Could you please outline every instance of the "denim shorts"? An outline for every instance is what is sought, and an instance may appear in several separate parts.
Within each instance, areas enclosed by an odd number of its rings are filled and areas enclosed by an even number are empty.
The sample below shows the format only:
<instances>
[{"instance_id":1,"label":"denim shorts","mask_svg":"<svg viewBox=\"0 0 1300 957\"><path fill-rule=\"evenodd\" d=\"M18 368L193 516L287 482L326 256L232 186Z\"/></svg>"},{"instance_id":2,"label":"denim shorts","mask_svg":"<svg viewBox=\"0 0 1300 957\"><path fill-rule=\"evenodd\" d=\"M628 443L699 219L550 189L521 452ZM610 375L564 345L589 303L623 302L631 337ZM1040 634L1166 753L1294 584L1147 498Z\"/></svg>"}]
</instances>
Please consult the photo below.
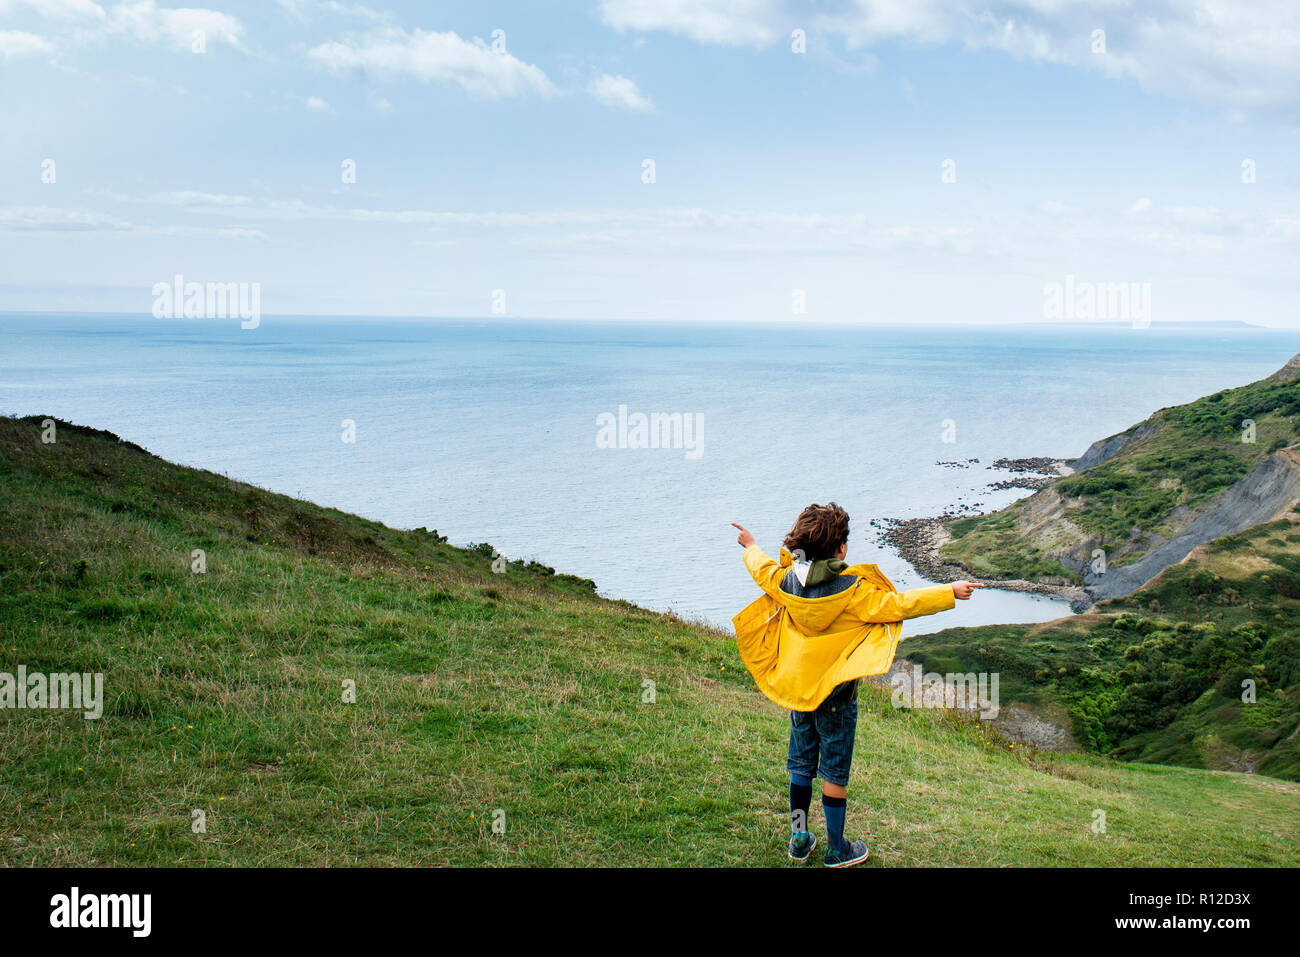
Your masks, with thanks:
<instances>
[{"instance_id":1,"label":"denim shorts","mask_svg":"<svg viewBox=\"0 0 1300 957\"><path fill-rule=\"evenodd\" d=\"M789 773L802 775L811 779L819 774L825 782L847 787L854 748L858 710L857 703L858 681L854 680L838 685L816 710L810 712L790 711L791 723L787 767Z\"/></svg>"}]
</instances>

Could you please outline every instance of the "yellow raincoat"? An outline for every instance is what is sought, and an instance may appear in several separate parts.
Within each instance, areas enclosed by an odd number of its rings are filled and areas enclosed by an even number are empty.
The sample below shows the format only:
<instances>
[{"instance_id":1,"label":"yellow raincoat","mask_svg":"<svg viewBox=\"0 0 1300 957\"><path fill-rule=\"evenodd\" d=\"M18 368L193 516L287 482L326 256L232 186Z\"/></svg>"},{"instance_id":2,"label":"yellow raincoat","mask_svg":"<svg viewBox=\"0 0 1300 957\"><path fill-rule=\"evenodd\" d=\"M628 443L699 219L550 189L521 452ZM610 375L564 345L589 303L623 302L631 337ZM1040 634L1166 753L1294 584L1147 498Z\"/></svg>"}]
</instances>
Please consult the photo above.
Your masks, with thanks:
<instances>
[{"instance_id":1,"label":"yellow raincoat","mask_svg":"<svg viewBox=\"0 0 1300 957\"><path fill-rule=\"evenodd\" d=\"M732 619L742 659L765 695L780 706L795 711L814 711L840 682L887 672L893 660L904 620L954 608L955 596L951 585L939 585L899 592L874 564L851 565L840 574L858 577L854 586L833 595L811 599L782 592L780 585L792 566L792 555L783 547L779 564L753 544L743 551L745 565L764 593Z\"/></svg>"}]
</instances>

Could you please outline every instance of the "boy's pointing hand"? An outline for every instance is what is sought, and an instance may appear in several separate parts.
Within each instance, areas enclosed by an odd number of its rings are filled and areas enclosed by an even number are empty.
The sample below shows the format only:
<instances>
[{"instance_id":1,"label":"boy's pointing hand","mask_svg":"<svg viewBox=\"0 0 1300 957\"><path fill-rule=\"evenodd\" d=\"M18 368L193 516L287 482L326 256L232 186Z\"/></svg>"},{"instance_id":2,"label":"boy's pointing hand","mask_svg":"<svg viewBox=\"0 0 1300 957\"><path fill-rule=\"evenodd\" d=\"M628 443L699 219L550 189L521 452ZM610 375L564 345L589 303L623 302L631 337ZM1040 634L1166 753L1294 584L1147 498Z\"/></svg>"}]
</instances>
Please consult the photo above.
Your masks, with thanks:
<instances>
[{"instance_id":1,"label":"boy's pointing hand","mask_svg":"<svg viewBox=\"0 0 1300 957\"><path fill-rule=\"evenodd\" d=\"M975 583L964 581L954 582L953 587L955 598L963 600L969 599L973 593L973 589L986 587L986 585Z\"/></svg>"},{"instance_id":2,"label":"boy's pointing hand","mask_svg":"<svg viewBox=\"0 0 1300 957\"><path fill-rule=\"evenodd\" d=\"M754 535L741 525L733 522L731 525L740 530L737 540L739 545L746 548L755 543Z\"/></svg>"}]
</instances>

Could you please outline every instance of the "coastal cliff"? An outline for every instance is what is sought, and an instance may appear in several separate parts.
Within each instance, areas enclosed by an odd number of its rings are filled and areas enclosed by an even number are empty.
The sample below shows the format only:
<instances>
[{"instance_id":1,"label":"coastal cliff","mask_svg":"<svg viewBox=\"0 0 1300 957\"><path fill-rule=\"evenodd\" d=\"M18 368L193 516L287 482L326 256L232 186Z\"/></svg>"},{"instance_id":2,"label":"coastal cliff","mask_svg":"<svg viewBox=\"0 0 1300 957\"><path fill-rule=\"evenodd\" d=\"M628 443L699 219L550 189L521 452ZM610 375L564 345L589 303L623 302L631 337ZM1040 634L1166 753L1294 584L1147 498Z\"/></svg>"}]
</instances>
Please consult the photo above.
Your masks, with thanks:
<instances>
[{"instance_id":1,"label":"coastal cliff","mask_svg":"<svg viewBox=\"0 0 1300 957\"><path fill-rule=\"evenodd\" d=\"M928 573L937 571L946 578L969 573L985 579L1030 582L1055 589L1077 586L1091 603L1128 594L1184 558L1197 546L1278 518L1300 498L1300 354L1266 379L1158 412L1121 433L1098 440L1034 493L990 515L929 520L918 525L904 554Z\"/></svg>"}]
</instances>

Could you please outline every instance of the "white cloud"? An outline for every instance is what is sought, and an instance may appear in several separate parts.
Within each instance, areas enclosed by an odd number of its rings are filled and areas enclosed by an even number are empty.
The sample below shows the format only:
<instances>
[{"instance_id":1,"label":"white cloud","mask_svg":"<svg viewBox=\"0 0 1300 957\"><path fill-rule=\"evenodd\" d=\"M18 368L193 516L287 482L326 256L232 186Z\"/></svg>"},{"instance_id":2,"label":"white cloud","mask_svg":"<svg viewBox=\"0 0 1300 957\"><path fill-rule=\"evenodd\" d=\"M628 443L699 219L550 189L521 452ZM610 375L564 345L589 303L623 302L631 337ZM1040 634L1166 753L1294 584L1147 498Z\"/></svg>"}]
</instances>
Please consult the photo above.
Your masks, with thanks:
<instances>
[{"instance_id":1,"label":"white cloud","mask_svg":"<svg viewBox=\"0 0 1300 957\"><path fill-rule=\"evenodd\" d=\"M377 22L385 22L392 19L392 15L385 11L380 11L363 4L338 2L340 0L275 0L278 4L297 20L306 21L320 11L340 16L360 18Z\"/></svg>"},{"instance_id":2,"label":"white cloud","mask_svg":"<svg viewBox=\"0 0 1300 957\"><path fill-rule=\"evenodd\" d=\"M1227 209L1215 206L1176 204L1155 204L1148 198L1141 198L1126 208L1124 214L1128 220L1145 228L1158 228L1170 233L1183 233L1204 236L1246 235L1261 236L1269 234L1273 221L1263 219L1257 212L1243 209Z\"/></svg>"},{"instance_id":3,"label":"white cloud","mask_svg":"<svg viewBox=\"0 0 1300 957\"><path fill-rule=\"evenodd\" d=\"M385 11L379 11L362 4L337 2L339 0L326 0L321 6L327 11L338 15L354 17L376 21L385 21L390 20L392 15Z\"/></svg>"},{"instance_id":4,"label":"white cloud","mask_svg":"<svg viewBox=\"0 0 1300 957\"><path fill-rule=\"evenodd\" d=\"M6 58L15 56L49 54L53 53L55 49L54 45L40 36L21 31L0 31L0 57Z\"/></svg>"},{"instance_id":5,"label":"white cloud","mask_svg":"<svg viewBox=\"0 0 1300 957\"><path fill-rule=\"evenodd\" d=\"M391 77L406 76L430 82L454 83L473 96L485 99L498 99L532 92L547 96L554 94L556 89L545 73L537 66L523 62L507 52L495 52L482 39L464 40L455 32L440 33L417 30L410 32L394 28L375 32L360 41L322 43L308 51L308 57L336 73L359 71Z\"/></svg>"},{"instance_id":6,"label":"white cloud","mask_svg":"<svg viewBox=\"0 0 1300 957\"><path fill-rule=\"evenodd\" d=\"M305 103L307 110L312 112L329 113L333 112L332 107L324 100L315 96L311 96L306 99Z\"/></svg>"},{"instance_id":7,"label":"white cloud","mask_svg":"<svg viewBox=\"0 0 1300 957\"><path fill-rule=\"evenodd\" d=\"M262 242L271 242L270 237L263 231L239 226L219 228L187 225L173 225L171 226L147 226L134 229L135 234L146 236L212 237L226 239L252 240Z\"/></svg>"},{"instance_id":8,"label":"white cloud","mask_svg":"<svg viewBox=\"0 0 1300 957\"><path fill-rule=\"evenodd\" d=\"M220 42L242 50L243 25L235 17L214 10L202 8L159 8L153 0L135 0L114 6L108 27L111 32L127 34L140 41L158 43L180 50L190 50L196 33L202 33L207 46Z\"/></svg>"},{"instance_id":9,"label":"white cloud","mask_svg":"<svg viewBox=\"0 0 1300 957\"><path fill-rule=\"evenodd\" d=\"M621 32L660 30L679 34L700 42L736 46L767 46L799 24L785 25L779 3L774 0L600 0L600 17L606 24Z\"/></svg>"},{"instance_id":10,"label":"white cloud","mask_svg":"<svg viewBox=\"0 0 1300 957\"><path fill-rule=\"evenodd\" d=\"M189 190L167 191L154 194L149 199L156 204L184 207L207 207L211 206L240 207L249 205L252 201L249 197L244 196ZM128 197L118 197L129 201Z\"/></svg>"},{"instance_id":11,"label":"white cloud","mask_svg":"<svg viewBox=\"0 0 1300 957\"><path fill-rule=\"evenodd\" d=\"M634 80L620 75L600 74L592 79L587 88L588 93L603 104L636 112L654 112L655 107L651 99L643 94Z\"/></svg>"},{"instance_id":12,"label":"white cloud","mask_svg":"<svg viewBox=\"0 0 1300 957\"><path fill-rule=\"evenodd\" d=\"M130 0L115 5L110 12L92 0L0 0L0 15L23 9L54 21L75 23L77 27L73 39L78 42L109 36L128 36L143 42L160 44L180 50L191 50L196 32L201 31L207 44L222 43L242 49L243 26L237 18L219 11L205 8L160 8L154 0Z\"/></svg>"},{"instance_id":13,"label":"white cloud","mask_svg":"<svg viewBox=\"0 0 1300 957\"><path fill-rule=\"evenodd\" d=\"M0 14L9 14L21 9L26 9L51 19L74 20L94 19L101 20L107 18L103 8L92 0L0 0Z\"/></svg>"},{"instance_id":14,"label":"white cloud","mask_svg":"<svg viewBox=\"0 0 1300 957\"><path fill-rule=\"evenodd\" d=\"M1028 217L1017 214L1002 219L927 223L875 222L862 213L783 212L676 207L641 209L569 209L467 212L416 208L394 209L316 205L299 200L274 200L189 190L136 196L111 195L116 202L188 207L211 216L237 217L241 225L272 223L331 223L405 226L424 229L427 242L483 243L486 249L503 244L536 249L634 252L647 249L690 255L780 255L855 259L864 253L941 255L970 263L1002 260L1010 263L1071 262L1079 258L1072 241L1121 261L1135 255L1223 250L1230 241L1248 260L1293 262L1300 235L1300 217L1293 209L1265 215L1249 210L1232 211L1210 206L1164 205L1145 199L1107 213L1083 215L1081 207L1055 200L1039 203ZM1188 260L1170 267L1200 276L1208 266ZM1225 268L1221 257L1210 262L1208 268Z\"/></svg>"},{"instance_id":15,"label":"white cloud","mask_svg":"<svg viewBox=\"0 0 1300 957\"><path fill-rule=\"evenodd\" d=\"M0 208L0 228L21 231L75 231L130 230L131 223L107 214L81 210L64 210L41 206L35 206Z\"/></svg>"},{"instance_id":16,"label":"white cloud","mask_svg":"<svg viewBox=\"0 0 1300 957\"><path fill-rule=\"evenodd\" d=\"M246 207L253 203L253 198L244 195L217 193L198 190L179 190L163 191L146 194L129 194L107 189L95 188L88 188L82 191L86 195L99 197L120 204L155 205L179 207L204 208Z\"/></svg>"},{"instance_id":17,"label":"white cloud","mask_svg":"<svg viewBox=\"0 0 1300 957\"><path fill-rule=\"evenodd\" d=\"M246 226L165 225L138 225L110 214L82 209L61 209L43 206L0 207L0 230L19 232L130 232L134 235L147 236L170 236L211 237L270 241L269 236L262 230ZM150 200L167 205L181 205L167 202L161 197L180 194L155 194Z\"/></svg>"},{"instance_id":18,"label":"white cloud","mask_svg":"<svg viewBox=\"0 0 1300 957\"><path fill-rule=\"evenodd\" d=\"M1300 101L1300 4L1270 0L1103 0L1088 4L1062 0L851 0L828 6L793 0L600 0L600 18L619 31L671 31L705 43L766 47L786 37L794 26L838 38L855 49L893 41L924 45L953 44L975 51L993 50L1018 59L1055 63L1134 80L1149 92L1216 103L1237 110L1292 105ZM1105 53L1093 53L1092 31L1105 30Z\"/></svg>"},{"instance_id":19,"label":"white cloud","mask_svg":"<svg viewBox=\"0 0 1300 957\"><path fill-rule=\"evenodd\" d=\"M297 20L306 21L309 5L309 0L276 0L277 4Z\"/></svg>"}]
</instances>

